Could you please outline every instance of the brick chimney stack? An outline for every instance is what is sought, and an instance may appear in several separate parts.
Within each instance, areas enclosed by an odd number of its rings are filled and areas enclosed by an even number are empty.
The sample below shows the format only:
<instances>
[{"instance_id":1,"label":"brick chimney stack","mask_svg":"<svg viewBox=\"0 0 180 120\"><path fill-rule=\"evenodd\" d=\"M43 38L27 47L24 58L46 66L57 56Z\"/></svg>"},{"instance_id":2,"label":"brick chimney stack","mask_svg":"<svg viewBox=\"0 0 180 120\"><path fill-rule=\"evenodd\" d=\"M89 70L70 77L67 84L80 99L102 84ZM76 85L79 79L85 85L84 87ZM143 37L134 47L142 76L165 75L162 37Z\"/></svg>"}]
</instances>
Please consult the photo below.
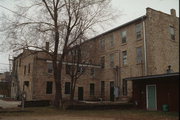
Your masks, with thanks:
<instances>
[{"instance_id":1,"label":"brick chimney stack","mask_svg":"<svg viewBox=\"0 0 180 120\"><path fill-rule=\"evenodd\" d=\"M175 17L176 17L176 10L175 9L171 9L170 11L172 16Z\"/></svg>"},{"instance_id":2,"label":"brick chimney stack","mask_svg":"<svg viewBox=\"0 0 180 120\"><path fill-rule=\"evenodd\" d=\"M48 52L49 50L49 42L46 42L46 44L45 48Z\"/></svg>"}]
</instances>

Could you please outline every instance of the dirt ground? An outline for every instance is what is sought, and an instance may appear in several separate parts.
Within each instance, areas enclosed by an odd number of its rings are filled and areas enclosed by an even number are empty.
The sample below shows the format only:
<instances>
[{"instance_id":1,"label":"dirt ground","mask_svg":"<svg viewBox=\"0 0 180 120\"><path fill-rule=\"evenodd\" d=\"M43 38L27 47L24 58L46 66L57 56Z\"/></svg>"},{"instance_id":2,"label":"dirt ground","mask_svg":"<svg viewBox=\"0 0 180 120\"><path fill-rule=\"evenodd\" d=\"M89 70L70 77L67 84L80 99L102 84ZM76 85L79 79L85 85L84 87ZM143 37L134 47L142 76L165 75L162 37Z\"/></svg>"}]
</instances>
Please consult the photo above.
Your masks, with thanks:
<instances>
[{"instance_id":1,"label":"dirt ground","mask_svg":"<svg viewBox=\"0 0 180 120\"><path fill-rule=\"evenodd\" d=\"M87 117L83 116L71 116L67 115L69 116L65 115L57 115L53 116L27 116L29 117L25 116L12 116L10 117L6 116L0 117L0 120L178 120L178 118L173 118L157 117L149 116L149 117L133 116L129 116L115 117L111 116L113 117L103 117L97 116L91 117L85 116Z\"/></svg>"},{"instance_id":2,"label":"dirt ground","mask_svg":"<svg viewBox=\"0 0 180 120\"><path fill-rule=\"evenodd\" d=\"M128 110L113 109L111 110L62 110L56 109L52 107L44 107L36 108L38 107L34 107L30 108L25 108L25 111L21 111L21 109L20 108L12 109L0 109L0 120L179 120L179 113L162 112L158 111L148 111L132 109ZM3 110L6 110L6 112L3 112Z\"/></svg>"}]
</instances>

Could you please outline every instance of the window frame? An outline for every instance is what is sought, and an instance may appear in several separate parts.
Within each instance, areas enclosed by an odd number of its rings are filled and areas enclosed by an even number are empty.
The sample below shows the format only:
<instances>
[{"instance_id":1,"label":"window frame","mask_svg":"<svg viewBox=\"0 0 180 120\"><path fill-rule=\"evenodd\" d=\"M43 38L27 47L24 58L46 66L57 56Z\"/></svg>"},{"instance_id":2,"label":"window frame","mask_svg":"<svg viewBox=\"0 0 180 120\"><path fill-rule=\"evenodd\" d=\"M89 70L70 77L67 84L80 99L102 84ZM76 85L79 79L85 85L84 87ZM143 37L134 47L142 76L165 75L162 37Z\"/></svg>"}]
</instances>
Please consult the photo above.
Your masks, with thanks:
<instances>
[{"instance_id":1,"label":"window frame","mask_svg":"<svg viewBox=\"0 0 180 120\"><path fill-rule=\"evenodd\" d=\"M127 43L127 30L125 30L121 32L121 42L123 44ZM123 33L125 33L125 35ZM124 40L125 39L125 40ZM125 42L124 42L125 41Z\"/></svg>"},{"instance_id":2,"label":"window frame","mask_svg":"<svg viewBox=\"0 0 180 120\"><path fill-rule=\"evenodd\" d=\"M173 26L169 26L169 31L171 40L175 41L175 37L176 39L175 34L175 28Z\"/></svg>"},{"instance_id":3,"label":"window frame","mask_svg":"<svg viewBox=\"0 0 180 120\"><path fill-rule=\"evenodd\" d=\"M129 63L127 63L127 50L123 50L125 51L122 51L122 58L123 66L125 66ZM126 54L124 54L125 52Z\"/></svg>"},{"instance_id":4,"label":"window frame","mask_svg":"<svg viewBox=\"0 0 180 120\"><path fill-rule=\"evenodd\" d=\"M143 29L143 25L141 21L139 24L138 22L135 26L136 38L138 40L142 39L143 35L142 34Z\"/></svg>"},{"instance_id":5,"label":"window frame","mask_svg":"<svg viewBox=\"0 0 180 120\"><path fill-rule=\"evenodd\" d=\"M137 64L141 64L143 61L143 50L142 46L138 47L136 49L136 60ZM139 53L139 50L141 50L141 53ZM140 54L141 54L141 55L140 56Z\"/></svg>"}]
</instances>

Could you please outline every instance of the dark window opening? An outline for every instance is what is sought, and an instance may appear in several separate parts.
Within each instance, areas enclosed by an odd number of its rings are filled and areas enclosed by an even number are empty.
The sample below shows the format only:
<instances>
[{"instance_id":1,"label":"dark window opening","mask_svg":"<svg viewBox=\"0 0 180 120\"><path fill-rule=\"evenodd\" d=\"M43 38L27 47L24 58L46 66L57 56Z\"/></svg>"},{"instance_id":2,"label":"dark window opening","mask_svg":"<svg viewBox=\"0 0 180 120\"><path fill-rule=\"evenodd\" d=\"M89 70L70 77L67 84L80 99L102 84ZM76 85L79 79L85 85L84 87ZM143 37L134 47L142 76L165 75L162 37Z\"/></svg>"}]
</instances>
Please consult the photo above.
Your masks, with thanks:
<instances>
[{"instance_id":1,"label":"dark window opening","mask_svg":"<svg viewBox=\"0 0 180 120\"><path fill-rule=\"evenodd\" d=\"M48 63L48 73L52 73L53 71L53 67L52 63Z\"/></svg>"},{"instance_id":2,"label":"dark window opening","mask_svg":"<svg viewBox=\"0 0 180 120\"><path fill-rule=\"evenodd\" d=\"M95 87L94 83L91 83L90 86L90 96L94 96L95 94Z\"/></svg>"},{"instance_id":3,"label":"dark window opening","mask_svg":"<svg viewBox=\"0 0 180 120\"><path fill-rule=\"evenodd\" d=\"M65 94L70 94L71 93L71 89L70 82L65 82Z\"/></svg>"},{"instance_id":4,"label":"dark window opening","mask_svg":"<svg viewBox=\"0 0 180 120\"><path fill-rule=\"evenodd\" d=\"M46 94L52 94L53 82L47 82L46 90Z\"/></svg>"},{"instance_id":5,"label":"dark window opening","mask_svg":"<svg viewBox=\"0 0 180 120\"><path fill-rule=\"evenodd\" d=\"M24 65L24 76L26 73L26 65Z\"/></svg>"},{"instance_id":6,"label":"dark window opening","mask_svg":"<svg viewBox=\"0 0 180 120\"><path fill-rule=\"evenodd\" d=\"M31 66L29 62L28 67L28 72L29 74L31 69L30 68Z\"/></svg>"},{"instance_id":7,"label":"dark window opening","mask_svg":"<svg viewBox=\"0 0 180 120\"><path fill-rule=\"evenodd\" d=\"M101 97L104 97L105 95L105 81L101 81Z\"/></svg>"},{"instance_id":8,"label":"dark window opening","mask_svg":"<svg viewBox=\"0 0 180 120\"><path fill-rule=\"evenodd\" d=\"M29 81L24 81L24 85L28 87L29 87Z\"/></svg>"}]
</instances>

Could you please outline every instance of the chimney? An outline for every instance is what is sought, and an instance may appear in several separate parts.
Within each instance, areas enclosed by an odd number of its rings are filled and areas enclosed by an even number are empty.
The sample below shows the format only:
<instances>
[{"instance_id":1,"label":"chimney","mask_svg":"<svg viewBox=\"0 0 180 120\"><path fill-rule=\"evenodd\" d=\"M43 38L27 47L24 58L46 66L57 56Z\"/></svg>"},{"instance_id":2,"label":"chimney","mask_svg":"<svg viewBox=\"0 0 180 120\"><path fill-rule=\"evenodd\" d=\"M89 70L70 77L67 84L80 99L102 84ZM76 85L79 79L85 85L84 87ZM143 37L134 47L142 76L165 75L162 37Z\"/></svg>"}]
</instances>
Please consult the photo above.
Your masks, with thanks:
<instances>
[{"instance_id":1,"label":"chimney","mask_svg":"<svg viewBox=\"0 0 180 120\"><path fill-rule=\"evenodd\" d=\"M46 44L45 48L48 52L49 50L49 42L46 42Z\"/></svg>"},{"instance_id":2,"label":"chimney","mask_svg":"<svg viewBox=\"0 0 180 120\"><path fill-rule=\"evenodd\" d=\"M171 9L170 11L172 16L175 17L176 17L176 10L175 9Z\"/></svg>"}]
</instances>

